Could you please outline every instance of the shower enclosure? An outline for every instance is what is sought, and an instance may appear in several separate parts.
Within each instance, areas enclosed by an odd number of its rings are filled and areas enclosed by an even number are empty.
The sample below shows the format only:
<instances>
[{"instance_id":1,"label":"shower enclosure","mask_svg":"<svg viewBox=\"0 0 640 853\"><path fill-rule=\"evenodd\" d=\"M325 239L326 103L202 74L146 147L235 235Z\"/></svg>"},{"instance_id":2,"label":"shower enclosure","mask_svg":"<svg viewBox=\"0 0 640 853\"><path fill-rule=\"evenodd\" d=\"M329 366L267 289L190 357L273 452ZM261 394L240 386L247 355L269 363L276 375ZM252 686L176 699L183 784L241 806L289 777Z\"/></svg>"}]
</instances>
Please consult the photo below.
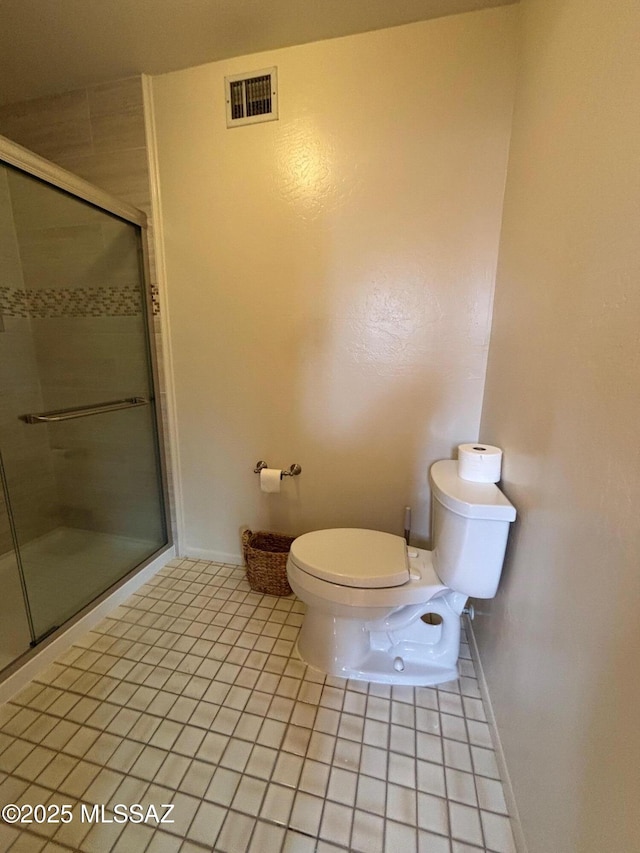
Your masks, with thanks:
<instances>
[{"instance_id":1,"label":"shower enclosure","mask_svg":"<svg viewBox=\"0 0 640 853\"><path fill-rule=\"evenodd\" d=\"M145 215L0 137L0 671L169 544L165 494L155 399L151 349L150 302L144 251Z\"/></svg>"}]
</instances>

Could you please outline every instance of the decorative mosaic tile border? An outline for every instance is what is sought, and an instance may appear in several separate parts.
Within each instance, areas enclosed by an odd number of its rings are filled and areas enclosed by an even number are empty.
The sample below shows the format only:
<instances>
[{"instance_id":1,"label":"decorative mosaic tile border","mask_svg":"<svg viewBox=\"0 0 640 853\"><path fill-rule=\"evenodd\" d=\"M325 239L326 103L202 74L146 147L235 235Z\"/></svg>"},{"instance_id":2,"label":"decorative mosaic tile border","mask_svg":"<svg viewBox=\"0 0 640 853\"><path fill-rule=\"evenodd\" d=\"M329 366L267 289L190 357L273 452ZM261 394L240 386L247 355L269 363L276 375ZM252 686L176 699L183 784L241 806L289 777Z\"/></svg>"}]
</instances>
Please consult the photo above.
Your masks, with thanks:
<instances>
[{"instance_id":1,"label":"decorative mosaic tile border","mask_svg":"<svg viewBox=\"0 0 640 853\"><path fill-rule=\"evenodd\" d=\"M154 317L159 316L160 312L160 305L159 292L158 285L152 282L150 286L151 288L152 312Z\"/></svg>"},{"instance_id":2,"label":"decorative mosaic tile border","mask_svg":"<svg viewBox=\"0 0 640 853\"><path fill-rule=\"evenodd\" d=\"M119 287L85 288L71 288L32 290L17 289L8 287L0 287L0 311L5 317L47 319L66 317L93 317L136 316L142 313L142 301L140 292L135 287ZM159 305L157 297L157 288L153 290L153 315L159 314Z\"/></svg>"}]
</instances>

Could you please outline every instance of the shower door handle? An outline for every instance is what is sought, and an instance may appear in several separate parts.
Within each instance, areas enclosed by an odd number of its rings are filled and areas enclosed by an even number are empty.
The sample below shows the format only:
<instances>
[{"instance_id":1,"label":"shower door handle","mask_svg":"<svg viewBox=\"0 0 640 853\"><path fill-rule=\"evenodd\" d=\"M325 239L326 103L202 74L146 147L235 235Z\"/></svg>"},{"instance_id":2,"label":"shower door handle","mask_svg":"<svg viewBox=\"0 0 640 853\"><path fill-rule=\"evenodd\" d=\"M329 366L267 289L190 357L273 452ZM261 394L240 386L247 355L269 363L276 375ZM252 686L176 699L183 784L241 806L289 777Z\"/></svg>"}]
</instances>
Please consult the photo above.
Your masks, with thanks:
<instances>
[{"instance_id":1,"label":"shower door handle","mask_svg":"<svg viewBox=\"0 0 640 853\"><path fill-rule=\"evenodd\" d=\"M29 424L58 422L76 418L137 407L150 404L146 397L133 397L77 408L54 410L48 412L27 414L20 416L19 419Z\"/></svg>"}]
</instances>

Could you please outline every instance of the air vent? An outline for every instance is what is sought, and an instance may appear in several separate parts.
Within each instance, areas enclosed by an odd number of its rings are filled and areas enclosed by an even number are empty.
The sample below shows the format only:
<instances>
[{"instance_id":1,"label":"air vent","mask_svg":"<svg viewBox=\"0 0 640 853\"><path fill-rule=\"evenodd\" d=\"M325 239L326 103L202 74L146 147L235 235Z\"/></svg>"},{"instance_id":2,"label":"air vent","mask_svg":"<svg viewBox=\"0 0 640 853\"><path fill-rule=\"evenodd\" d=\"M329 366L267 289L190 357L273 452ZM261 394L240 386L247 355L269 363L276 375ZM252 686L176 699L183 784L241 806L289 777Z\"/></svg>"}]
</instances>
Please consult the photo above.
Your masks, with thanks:
<instances>
[{"instance_id":1,"label":"air vent","mask_svg":"<svg viewBox=\"0 0 640 853\"><path fill-rule=\"evenodd\" d=\"M247 74L234 75L225 78L227 123L227 127L233 127L261 122L276 120L278 116L277 85L277 71L276 66Z\"/></svg>"}]
</instances>

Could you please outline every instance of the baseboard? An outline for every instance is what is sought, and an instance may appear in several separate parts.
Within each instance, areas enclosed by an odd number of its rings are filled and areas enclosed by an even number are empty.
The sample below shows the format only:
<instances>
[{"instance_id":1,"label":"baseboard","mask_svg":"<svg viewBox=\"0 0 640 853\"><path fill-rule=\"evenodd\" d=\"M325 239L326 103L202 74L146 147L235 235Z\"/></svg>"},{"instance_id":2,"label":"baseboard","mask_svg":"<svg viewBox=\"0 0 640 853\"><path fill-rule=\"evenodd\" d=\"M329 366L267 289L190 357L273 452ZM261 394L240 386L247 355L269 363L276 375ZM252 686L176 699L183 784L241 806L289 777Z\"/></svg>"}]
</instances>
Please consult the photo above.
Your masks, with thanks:
<instances>
[{"instance_id":1,"label":"baseboard","mask_svg":"<svg viewBox=\"0 0 640 853\"><path fill-rule=\"evenodd\" d=\"M58 634L25 655L24 662L15 664L6 679L0 683L0 704L7 701L21 690L41 672L67 650L78 639L92 629L113 610L149 580L165 565L176 556L174 547L172 546L138 570L129 578L125 580L112 592L102 597L96 605L78 617Z\"/></svg>"},{"instance_id":2,"label":"baseboard","mask_svg":"<svg viewBox=\"0 0 640 853\"><path fill-rule=\"evenodd\" d=\"M496 721L477 643L470 618L465 616L465 627L485 709L494 749L502 782L505 799L512 827L517 853L528 853L527 845L523 833L516 800Z\"/></svg>"},{"instance_id":3,"label":"baseboard","mask_svg":"<svg viewBox=\"0 0 640 853\"><path fill-rule=\"evenodd\" d=\"M187 546L183 550L182 556L189 558L205 560L210 562L223 563L234 565L242 565L244 561L240 553L233 553L217 551L212 550L195 548Z\"/></svg>"}]
</instances>

